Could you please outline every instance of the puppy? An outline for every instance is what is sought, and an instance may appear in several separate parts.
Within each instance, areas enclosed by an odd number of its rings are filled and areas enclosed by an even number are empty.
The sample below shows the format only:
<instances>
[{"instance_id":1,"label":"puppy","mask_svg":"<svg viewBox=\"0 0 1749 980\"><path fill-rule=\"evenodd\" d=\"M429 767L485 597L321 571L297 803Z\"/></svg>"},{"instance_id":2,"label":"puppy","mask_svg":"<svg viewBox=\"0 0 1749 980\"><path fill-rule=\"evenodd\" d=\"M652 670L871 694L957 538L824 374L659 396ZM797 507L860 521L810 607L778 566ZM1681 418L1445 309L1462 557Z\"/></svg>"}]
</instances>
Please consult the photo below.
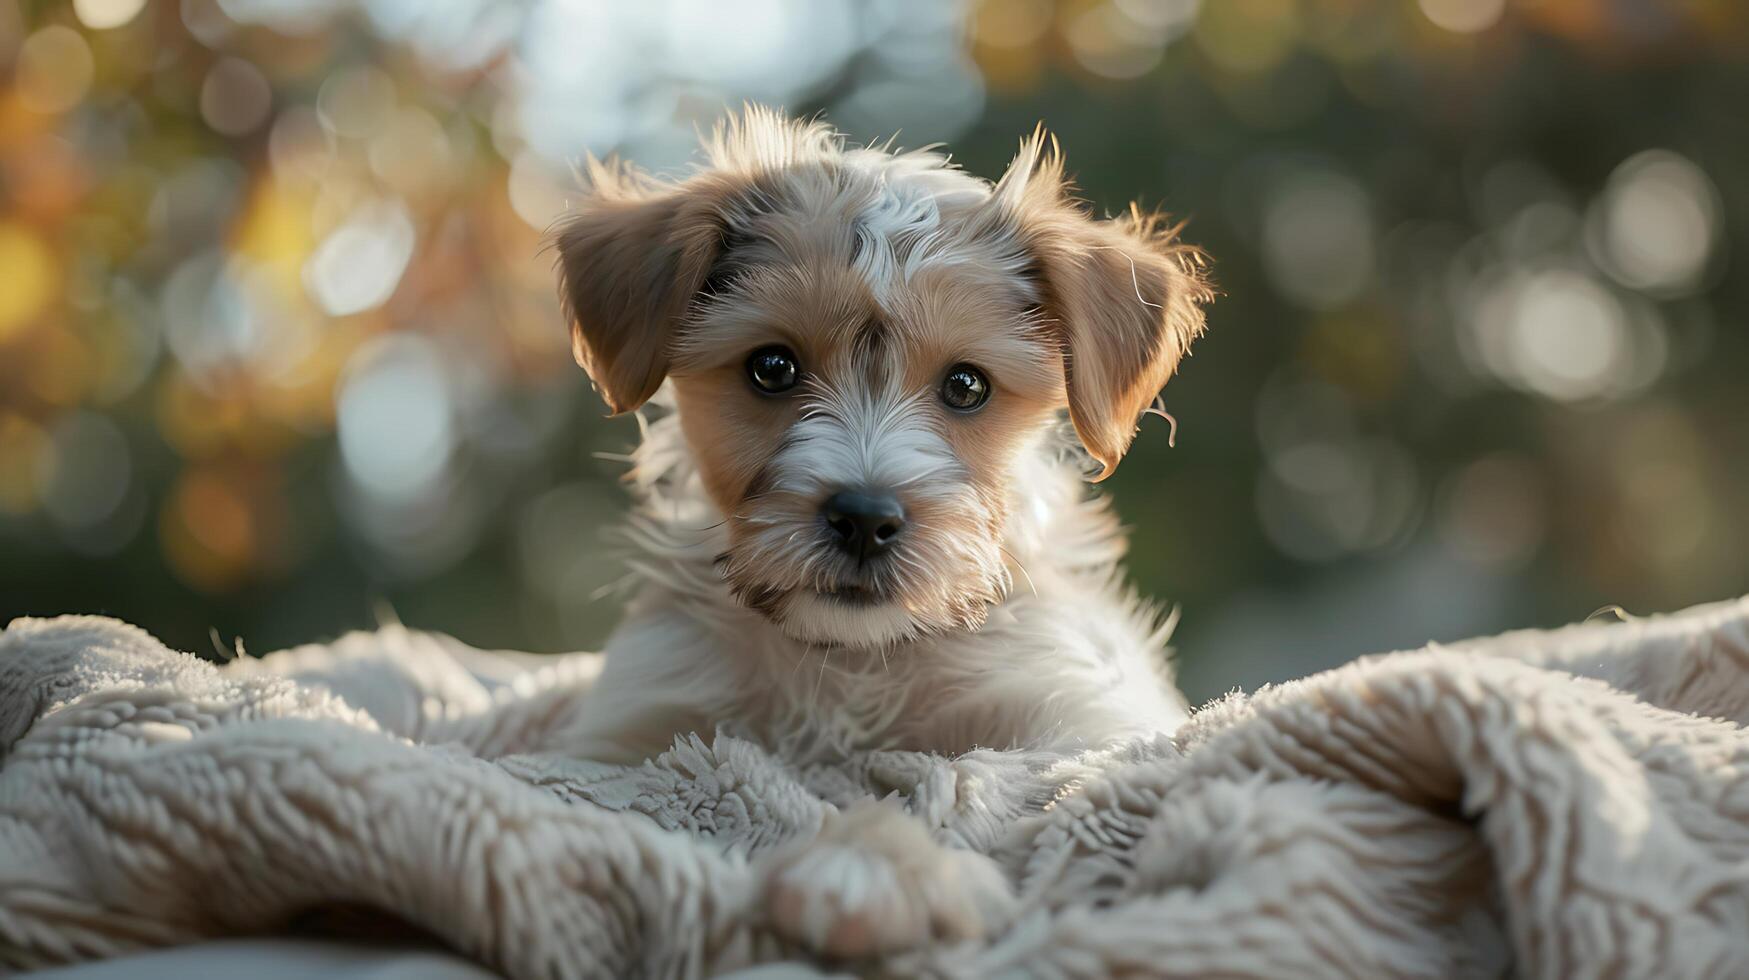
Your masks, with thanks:
<instances>
[{"instance_id":1,"label":"puppy","mask_svg":"<svg viewBox=\"0 0 1749 980\"><path fill-rule=\"evenodd\" d=\"M661 416L646 423L633 474L638 587L584 711L575 751L591 759L635 763L668 748L678 734L734 729L801 765L884 748L959 754L978 747L1091 747L1176 728L1187 708L1169 678L1162 624L1123 584L1117 565L1125 546L1115 518L1084 486L1113 472L1149 408L1204 324L1200 306L1210 298L1200 253L1176 240L1176 230L1139 213L1098 221L1072 200L1054 144L1035 133L995 185L954 168L943 154L848 147L829 127L750 107L706 139L706 165L673 182L590 161L585 191L556 231L561 294L577 359L616 415L656 402ZM824 942L842 922L805 929Z\"/></svg>"}]
</instances>

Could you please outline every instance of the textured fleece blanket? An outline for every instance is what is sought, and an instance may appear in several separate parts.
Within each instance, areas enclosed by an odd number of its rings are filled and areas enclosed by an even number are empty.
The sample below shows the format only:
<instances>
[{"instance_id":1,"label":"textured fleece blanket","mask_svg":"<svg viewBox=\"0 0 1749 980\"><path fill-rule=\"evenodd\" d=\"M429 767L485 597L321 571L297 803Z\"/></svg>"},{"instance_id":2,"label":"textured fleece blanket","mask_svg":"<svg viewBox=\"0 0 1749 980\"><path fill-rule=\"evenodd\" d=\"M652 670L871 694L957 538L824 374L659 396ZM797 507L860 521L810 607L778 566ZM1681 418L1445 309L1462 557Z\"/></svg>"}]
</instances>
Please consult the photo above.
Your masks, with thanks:
<instances>
[{"instance_id":1,"label":"textured fleece blanket","mask_svg":"<svg viewBox=\"0 0 1749 980\"><path fill-rule=\"evenodd\" d=\"M1749 976L1749 606L1745 599L1662 617L1530 632L1365 659L1335 671L1206 705L1175 737L1070 759L989 750L954 759L886 752L801 771L732 736L701 732L641 768L596 765L564 756L565 728L600 664L588 655L546 658L476 651L449 638L392 629L220 666L166 648L141 630L101 617L16 621L0 635L0 970L28 968L280 928L316 908L381 909L511 977L698 975L769 964L790 975L810 974L807 955L772 929L760 884L771 861L861 798L894 794L944 843L994 857L1019 897L1013 916L982 940L942 943L872 962L810 965L909 976Z\"/></svg>"}]
</instances>

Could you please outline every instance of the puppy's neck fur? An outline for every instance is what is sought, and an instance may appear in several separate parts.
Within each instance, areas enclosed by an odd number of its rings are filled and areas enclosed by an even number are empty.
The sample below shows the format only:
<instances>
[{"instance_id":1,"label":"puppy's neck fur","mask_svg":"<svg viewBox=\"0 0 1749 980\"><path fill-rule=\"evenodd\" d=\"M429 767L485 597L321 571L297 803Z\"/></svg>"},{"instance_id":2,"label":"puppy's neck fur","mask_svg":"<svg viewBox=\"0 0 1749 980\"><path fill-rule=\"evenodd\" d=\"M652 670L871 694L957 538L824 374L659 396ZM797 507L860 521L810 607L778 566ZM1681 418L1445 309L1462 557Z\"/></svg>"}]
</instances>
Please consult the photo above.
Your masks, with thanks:
<instances>
[{"instance_id":1,"label":"puppy's neck fur","mask_svg":"<svg viewBox=\"0 0 1749 980\"><path fill-rule=\"evenodd\" d=\"M748 735L801 763L883 748L950 752L1022 744L1092 744L1172 729L1187 711L1171 680L1166 643L1174 623L1124 585L1119 563L1127 544L1104 497L1088 492L1085 463L1057 430L1044 431L1017 465L1003 547L1014 583L979 631L930 635L877 647L827 646L802 643L736 600L718 568L727 537L725 518L705 491L670 400L660 395L640 417L644 434L629 480L635 503L628 529L632 590L626 620L608 643L609 661L578 752L594 759L636 761L668 748L677 733L722 730Z\"/></svg>"}]
</instances>

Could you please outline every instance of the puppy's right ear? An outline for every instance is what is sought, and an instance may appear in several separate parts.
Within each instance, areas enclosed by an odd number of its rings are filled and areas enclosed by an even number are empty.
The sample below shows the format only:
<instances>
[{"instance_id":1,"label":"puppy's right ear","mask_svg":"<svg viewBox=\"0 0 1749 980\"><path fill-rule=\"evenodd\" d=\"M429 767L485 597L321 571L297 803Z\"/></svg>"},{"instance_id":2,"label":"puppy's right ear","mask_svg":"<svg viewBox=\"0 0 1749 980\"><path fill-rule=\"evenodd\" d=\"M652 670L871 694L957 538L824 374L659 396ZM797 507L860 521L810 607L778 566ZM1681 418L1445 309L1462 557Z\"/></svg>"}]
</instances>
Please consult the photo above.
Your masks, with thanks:
<instances>
[{"instance_id":1,"label":"puppy's right ear","mask_svg":"<svg viewBox=\"0 0 1749 980\"><path fill-rule=\"evenodd\" d=\"M584 167L589 189L556 231L560 298L571 327L574 357L587 372L613 415L635 410L652 396L666 377L673 335L705 283L722 250L733 183L723 175L701 174L677 184L659 183L624 166L589 159Z\"/></svg>"}]
</instances>

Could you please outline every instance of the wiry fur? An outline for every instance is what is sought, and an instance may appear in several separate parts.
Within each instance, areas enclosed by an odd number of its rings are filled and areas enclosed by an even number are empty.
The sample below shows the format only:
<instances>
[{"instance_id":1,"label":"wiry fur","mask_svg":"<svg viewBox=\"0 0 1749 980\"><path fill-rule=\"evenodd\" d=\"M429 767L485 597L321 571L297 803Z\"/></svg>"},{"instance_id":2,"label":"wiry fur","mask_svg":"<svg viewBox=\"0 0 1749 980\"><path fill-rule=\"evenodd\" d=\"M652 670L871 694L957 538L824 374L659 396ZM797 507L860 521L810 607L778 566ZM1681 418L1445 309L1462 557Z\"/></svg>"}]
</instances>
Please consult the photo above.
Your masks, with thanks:
<instances>
[{"instance_id":1,"label":"wiry fur","mask_svg":"<svg viewBox=\"0 0 1749 980\"><path fill-rule=\"evenodd\" d=\"M666 748L678 733L728 728L755 738L800 763L876 748L927 750L953 754L972 749L1062 742L1092 744L1175 728L1187 707L1170 682L1165 644L1172 624L1122 585L1118 562L1125 549L1119 525L1102 498L1086 495L1080 466L1041 450L1028 456L1015 481L1026 489L1010 516L1003 543L1016 570L1014 587L975 632L947 632L883 648L813 644L790 639L730 594L716 565L728 537L721 514L707 497L673 413L649 422L631 479L640 499L629 530L638 555L632 562L637 583L629 615L612 640L578 751L589 758L640 759Z\"/></svg>"},{"instance_id":2,"label":"wiry fur","mask_svg":"<svg viewBox=\"0 0 1749 980\"><path fill-rule=\"evenodd\" d=\"M1098 477L1115 467L1148 406L1202 327L1201 257L1151 218L1094 221L1069 198L1059 155L1037 134L995 186L952 167L941 154L847 147L829 128L750 108L707 140L707 166L671 184L592 162L591 187L558 232L561 286L579 359L616 413L656 400L633 471L636 591L576 740L579 754L633 762L666 748L677 734L731 727L801 762L883 747L957 753L977 747L1100 743L1174 728L1186 714L1166 667L1166 625L1121 583L1122 536L1112 514L1083 487L1088 471L1059 422L1064 407ZM863 563L833 548L819 506L835 490L873 487L900 495L908 516L903 538L888 556ZM793 393L774 399L752 391L741 372L749 352L777 342L796 350L807 377ZM991 378L991 402L972 416L944 410L937 397L941 376L955 363L975 363ZM874 601L842 602L841 587Z\"/></svg>"}]
</instances>

